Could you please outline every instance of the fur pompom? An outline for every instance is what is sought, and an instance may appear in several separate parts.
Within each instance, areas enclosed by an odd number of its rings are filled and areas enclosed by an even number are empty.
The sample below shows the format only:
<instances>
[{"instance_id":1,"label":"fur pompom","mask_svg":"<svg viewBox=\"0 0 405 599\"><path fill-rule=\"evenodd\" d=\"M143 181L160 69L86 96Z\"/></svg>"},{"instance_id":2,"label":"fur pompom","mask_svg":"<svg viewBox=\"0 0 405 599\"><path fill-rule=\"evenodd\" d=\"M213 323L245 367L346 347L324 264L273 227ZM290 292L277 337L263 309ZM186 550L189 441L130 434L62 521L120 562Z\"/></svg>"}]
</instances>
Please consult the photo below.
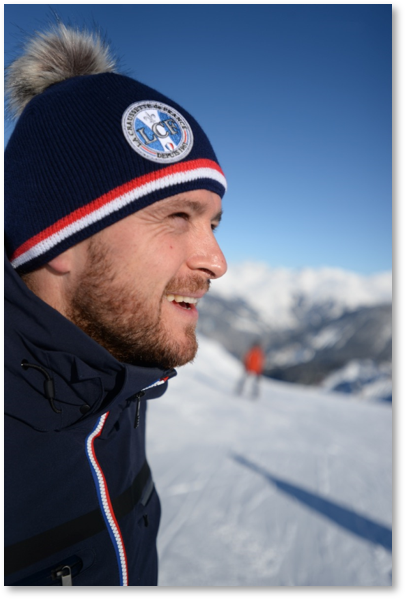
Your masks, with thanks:
<instances>
[{"instance_id":1,"label":"fur pompom","mask_svg":"<svg viewBox=\"0 0 405 599\"><path fill-rule=\"evenodd\" d=\"M63 23L58 23L46 32L36 32L24 45L23 54L9 65L6 70L5 90L7 95L9 112L17 118L31 99L40 94L47 88L52 85L72 77L110 72L116 72L116 61L112 56L109 48L98 33L80 30L75 28L67 27Z\"/></svg>"}]
</instances>

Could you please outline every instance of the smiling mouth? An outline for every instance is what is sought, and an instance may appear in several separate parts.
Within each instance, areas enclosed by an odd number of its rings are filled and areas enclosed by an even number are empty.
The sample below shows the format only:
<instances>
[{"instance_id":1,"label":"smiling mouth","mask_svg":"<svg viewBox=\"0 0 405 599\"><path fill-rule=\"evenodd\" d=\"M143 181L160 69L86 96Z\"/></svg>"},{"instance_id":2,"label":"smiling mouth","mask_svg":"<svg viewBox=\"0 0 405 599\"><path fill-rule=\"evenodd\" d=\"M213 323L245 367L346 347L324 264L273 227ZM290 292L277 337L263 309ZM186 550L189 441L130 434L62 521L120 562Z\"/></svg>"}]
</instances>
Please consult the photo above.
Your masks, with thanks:
<instances>
[{"instance_id":1,"label":"smiling mouth","mask_svg":"<svg viewBox=\"0 0 405 599\"><path fill-rule=\"evenodd\" d=\"M168 294L165 296L168 301L178 305L187 310L195 309L198 301L198 299L187 296L176 295L170 294Z\"/></svg>"}]
</instances>

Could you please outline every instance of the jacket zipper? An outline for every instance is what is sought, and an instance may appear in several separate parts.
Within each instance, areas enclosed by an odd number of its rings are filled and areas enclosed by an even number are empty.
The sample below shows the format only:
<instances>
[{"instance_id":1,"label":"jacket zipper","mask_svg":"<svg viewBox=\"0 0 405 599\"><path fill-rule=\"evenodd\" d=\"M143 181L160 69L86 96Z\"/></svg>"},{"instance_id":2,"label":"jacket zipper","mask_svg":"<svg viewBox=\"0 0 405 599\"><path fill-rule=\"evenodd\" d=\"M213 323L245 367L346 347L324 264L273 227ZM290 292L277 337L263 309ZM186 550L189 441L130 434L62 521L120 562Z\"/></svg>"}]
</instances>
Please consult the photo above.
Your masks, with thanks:
<instances>
[{"instance_id":1,"label":"jacket zipper","mask_svg":"<svg viewBox=\"0 0 405 599\"><path fill-rule=\"evenodd\" d=\"M153 383L134 395L131 399L132 401L136 401L136 411L134 424L134 428L138 428L140 421L140 399L144 396L146 391L156 386L163 384L168 380L174 376L178 373L173 369L172 369L166 373L166 376Z\"/></svg>"},{"instance_id":2,"label":"jacket zipper","mask_svg":"<svg viewBox=\"0 0 405 599\"><path fill-rule=\"evenodd\" d=\"M99 501L99 503L106 526L116 554L119 573L120 586L128 586L128 569L126 552L123 537L113 509L107 484L104 474L97 459L94 448L94 440L101 435L105 422L109 415L108 411L99 418L94 429L86 439L86 451L94 481Z\"/></svg>"}]
</instances>

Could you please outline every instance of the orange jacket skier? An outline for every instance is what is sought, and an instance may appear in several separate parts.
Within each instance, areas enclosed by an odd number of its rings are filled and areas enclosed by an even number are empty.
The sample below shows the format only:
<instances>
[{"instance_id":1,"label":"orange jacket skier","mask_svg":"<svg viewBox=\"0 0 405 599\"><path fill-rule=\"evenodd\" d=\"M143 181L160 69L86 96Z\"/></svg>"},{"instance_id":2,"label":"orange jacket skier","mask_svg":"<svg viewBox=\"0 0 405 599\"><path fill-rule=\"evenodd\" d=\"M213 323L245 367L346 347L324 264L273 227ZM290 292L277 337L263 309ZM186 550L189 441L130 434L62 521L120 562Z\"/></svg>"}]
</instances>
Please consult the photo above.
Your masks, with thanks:
<instances>
[{"instance_id":1,"label":"orange jacket skier","mask_svg":"<svg viewBox=\"0 0 405 599\"><path fill-rule=\"evenodd\" d=\"M242 393L246 380L250 375L254 375L254 381L252 389L252 397L257 397L259 393L259 381L263 371L265 360L265 354L260 344L254 343L247 352L243 358L244 368L244 372L237 386L236 391L238 395Z\"/></svg>"},{"instance_id":2,"label":"orange jacket skier","mask_svg":"<svg viewBox=\"0 0 405 599\"><path fill-rule=\"evenodd\" d=\"M261 375L263 371L265 356L263 350L260 345L253 345L248 351L245 355L244 360L245 370L249 373L253 373L257 375Z\"/></svg>"}]
</instances>

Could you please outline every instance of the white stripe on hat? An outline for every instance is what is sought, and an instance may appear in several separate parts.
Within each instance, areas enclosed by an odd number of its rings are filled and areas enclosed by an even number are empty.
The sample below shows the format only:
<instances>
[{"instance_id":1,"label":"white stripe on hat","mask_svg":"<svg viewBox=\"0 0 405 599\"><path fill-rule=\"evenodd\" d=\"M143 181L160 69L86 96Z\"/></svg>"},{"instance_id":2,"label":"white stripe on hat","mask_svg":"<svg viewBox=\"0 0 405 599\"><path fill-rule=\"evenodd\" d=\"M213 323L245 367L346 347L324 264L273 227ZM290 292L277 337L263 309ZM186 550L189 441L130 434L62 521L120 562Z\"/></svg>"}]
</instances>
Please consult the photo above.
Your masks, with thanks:
<instances>
[{"instance_id":1,"label":"white stripe on hat","mask_svg":"<svg viewBox=\"0 0 405 599\"><path fill-rule=\"evenodd\" d=\"M156 191L200 179L211 179L217 181L226 189L227 186L225 177L221 173L214 169L207 167L203 167L183 172L179 172L167 175L159 179L153 180L128 192L116 198L110 202L79 219L39 242L24 253L11 261L12 266L16 268L40 256L71 236L110 215L118 211L129 204Z\"/></svg>"}]
</instances>

